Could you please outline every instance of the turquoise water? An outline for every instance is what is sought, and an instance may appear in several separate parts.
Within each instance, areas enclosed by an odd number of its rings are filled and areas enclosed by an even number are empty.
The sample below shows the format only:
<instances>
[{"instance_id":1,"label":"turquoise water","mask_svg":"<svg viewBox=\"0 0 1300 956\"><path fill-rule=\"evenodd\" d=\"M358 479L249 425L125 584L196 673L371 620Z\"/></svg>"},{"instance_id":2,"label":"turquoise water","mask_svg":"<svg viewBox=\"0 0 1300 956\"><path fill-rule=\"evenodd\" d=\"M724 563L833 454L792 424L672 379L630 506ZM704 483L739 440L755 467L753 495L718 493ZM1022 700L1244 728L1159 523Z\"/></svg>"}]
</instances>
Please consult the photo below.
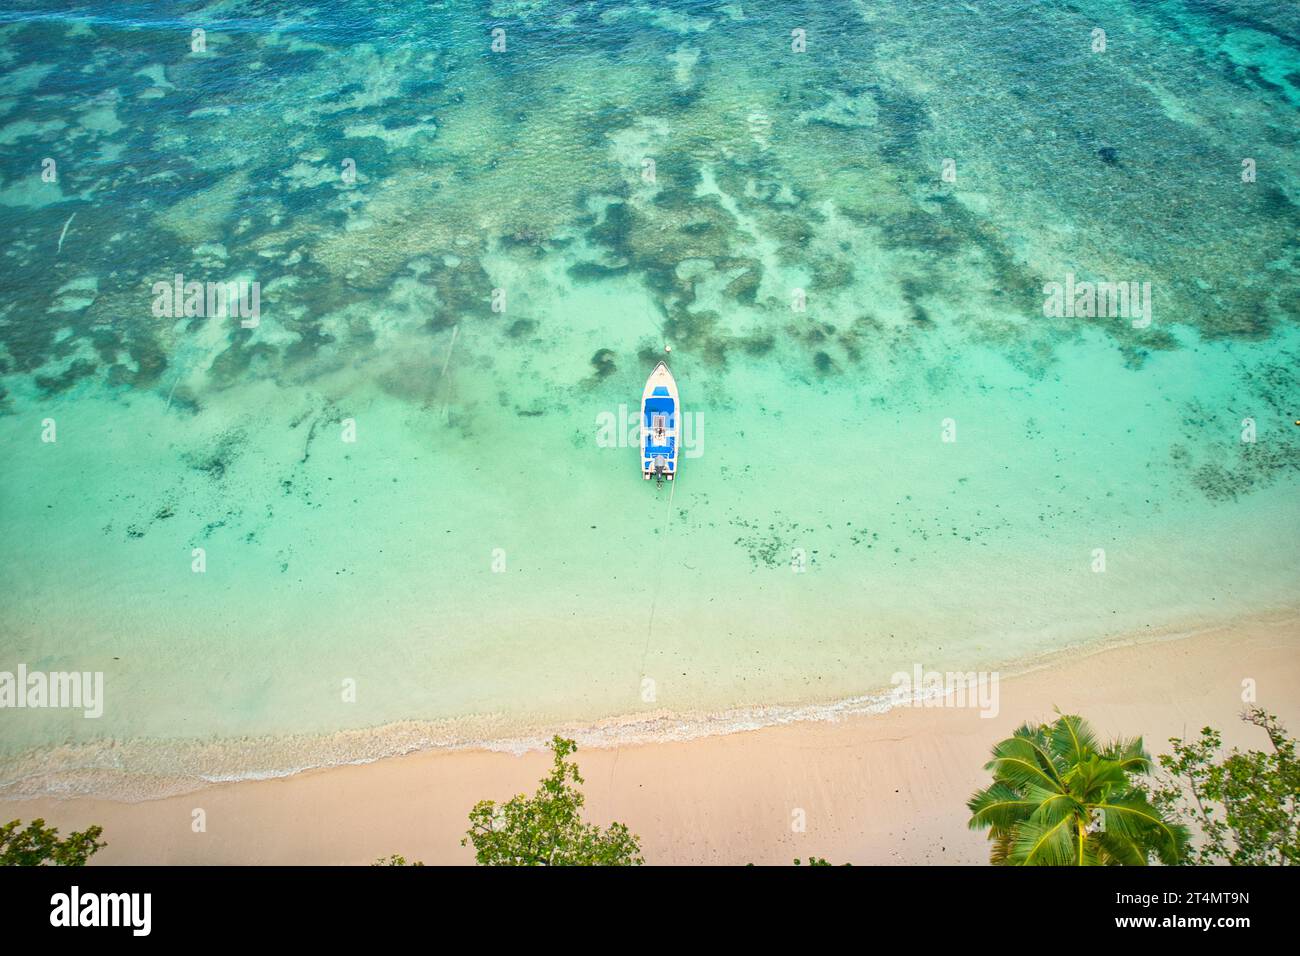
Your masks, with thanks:
<instances>
[{"instance_id":1,"label":"turquoise water","mask_svg":"<svg viewBox=\"0 0 1300 956\"><path fill-rule=\"evenodd\" d=\"M1075 644L1188 628L1293 604L1300 568L1298 349L1300 13L1285 3L913 3L444 4L428 3L10 5L0 16L0 443L0 667L104 672L105 716L32 709L0 713L2 792L142 795L433 746L526 746L561 726L594 743L705 732L878 706L895 670L996 668ZM634 450L601 429L634 402L666 343L696 439L673 486L642 482ZM1044 283L1093 280L1151 283L1152 317L1046 317ZM259 283L256 327L227 315L157 316L154 287L182 273L186 281Z\"/></svg>"}]
</instances>

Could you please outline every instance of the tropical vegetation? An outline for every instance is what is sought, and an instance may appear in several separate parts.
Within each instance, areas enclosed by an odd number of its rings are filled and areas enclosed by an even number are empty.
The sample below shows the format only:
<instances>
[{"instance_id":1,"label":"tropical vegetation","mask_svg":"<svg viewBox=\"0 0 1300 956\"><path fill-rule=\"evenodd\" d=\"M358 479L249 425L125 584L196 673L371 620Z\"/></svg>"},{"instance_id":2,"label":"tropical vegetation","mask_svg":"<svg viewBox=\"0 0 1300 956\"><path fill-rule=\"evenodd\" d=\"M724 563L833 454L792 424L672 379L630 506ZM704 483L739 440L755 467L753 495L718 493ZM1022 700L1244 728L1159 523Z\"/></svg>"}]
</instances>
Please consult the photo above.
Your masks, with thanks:
<instances>
[{"instance_id":1,"label":"tropical vegetation","mask_svg":"<svg viewBox=\"0 0 1300 956\"><path fill-rule=\"evenodd\" d=\"M575 741L557 736L549 744L554 756L551 771L533 796L518 795L501 805L489 800L480 801L470 812L470 828L461 845L473 844L479 865L534 865L549 866L572 865L639 865L644 862L638 838L623 823L612 823L606 830L582 820L585 798L578 786L584 782L575 763L568 759L577 749Z\"/></svg>"},{"instance_id":2,"label":"tropical vegetation","mask_svg":"<svg viewBox=\"0 0 1300 956\"><path fill-rule=\"evenodd\" d=\"M19 819L0 826L0 866L37 866L46 865L69 866L84 866L91 856L108 844L97 839L102 835L102 826L92 826L83 831L72 833L64 839L59 838L57 828L46 827L44 819L36 818L24 827Z\"/></svg>"},{"instance_id":3,"label":"tropical vegetation","mask_svg":"<svg viewBox=\"0 0 1300 956\"><path fill-rule=\"evenodd\" d=\"M1139 780L1151 770L1152 763L1139 738L1100 743L1091 727L1077 715L1061 715L1051 724L1024 724L993 748L993 758L985 767L992 775L992 784L972 795L968 803L971 829L989 831L991 862L996 865L1143 865L1154 860L1173 865L1183 860L1188 844L1188 828L1165 817L1147 798Z\"/></svg>"},{"instance_id":4,"label":"tropical vegetation","mask_svg":"<svg viewBox=\"0 0 1300 956\"><path fill-rule=\"evenodd\" d=\"M1162 773L1150 792L1151 803L1163 813L1188 824L1201 835L1197 846L1183 858L1186 863L1206 865L1300 865L1300 765L1296 758L1296 739L1288 737L1278 718L1255 706L1243 713L1242 720L1264 731L1271 747L1267 750L1234 750L1222 757L1220 732L1207 726L1194 741L1171 737L1172 752L1158 758Z\"/></svg>"}]
</instances>

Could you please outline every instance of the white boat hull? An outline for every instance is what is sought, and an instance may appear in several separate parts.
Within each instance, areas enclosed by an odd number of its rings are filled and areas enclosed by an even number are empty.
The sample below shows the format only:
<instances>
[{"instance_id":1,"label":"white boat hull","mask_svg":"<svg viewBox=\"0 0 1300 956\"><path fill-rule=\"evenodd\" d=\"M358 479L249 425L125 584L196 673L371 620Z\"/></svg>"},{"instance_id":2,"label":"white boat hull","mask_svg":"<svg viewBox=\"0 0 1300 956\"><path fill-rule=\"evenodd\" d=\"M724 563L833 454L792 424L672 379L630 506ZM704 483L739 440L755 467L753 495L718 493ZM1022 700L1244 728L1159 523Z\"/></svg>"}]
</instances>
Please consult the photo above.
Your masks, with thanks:
<instances>
[{"instance_id":1,"label":"white boat hull","mask_svg":"<svg viewBox=\"0 0 1300 956\"><path fill-rule=\"evenodd\" d=\"M676 475L679 458L680 402L676 382L666 364L660 361L647 380L642 399L640 424L641 428L640 447L643 476L648 481L652 476L672 481Z\"/></svg>"}]
</instances>

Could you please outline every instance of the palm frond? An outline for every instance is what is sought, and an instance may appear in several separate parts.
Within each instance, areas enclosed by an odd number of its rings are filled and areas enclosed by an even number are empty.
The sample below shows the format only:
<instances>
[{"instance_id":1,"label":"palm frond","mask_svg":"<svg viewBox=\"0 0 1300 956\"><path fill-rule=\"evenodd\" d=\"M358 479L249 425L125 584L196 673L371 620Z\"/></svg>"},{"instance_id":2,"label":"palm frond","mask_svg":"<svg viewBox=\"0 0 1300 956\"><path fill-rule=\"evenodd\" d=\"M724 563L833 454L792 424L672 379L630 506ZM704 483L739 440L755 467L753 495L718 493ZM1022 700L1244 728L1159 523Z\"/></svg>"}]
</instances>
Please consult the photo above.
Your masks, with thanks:
<instances>
[{"instance_id":1,"label":"palm frond","mask_svg":"<svg viewBox=\"0 0 1300 956\"><path fill-rule=\"evenodd\" d=\"M1034 809L1028 819L1039 824L1051 824L1057 822L1063 817L1077 815L1078 803L1070 793L1051 791L1040 788L1032 788L1024 795L1035 802Z\"/></svg>"},{"instance_id":2,"label":"palm frond","mask_svg":"<svg viewBox=\"0 0 1300 956\"><path fill-rule=\"evenodd\" d=\"M989 836L992 847L990 851L990 863L995 866L1010 865L1010 858L1013 842L1012 832L992 830Z\"/></svg>"},{"instance_id":3,"label":"palm frond","mask_svg":"<svg viewBox=\"0 0 1300 956\"><path fill-rule=\"evenodd\" d=\"M1091 835L1101 861L1107 865L1144 866L1148 864L1147 853L1144 847L1129 837L1108 831L1103 831Z\"/></svg>"},{"instance_id":4,"label":"palm frond","mask_svg":"<svg viewBox=\"0 0 1300 956\"><path fill-rule=\"evenodd\" d=\"M986 767L998 779L1002 779L1018 789L1033 785L1043 786L1055 790L1063 789L1064 785L1059 772L1048 753L1035 742L1023 737L1013 737L1002 741L993 747L994 758Z\"/></svg>"},{"instance_id":5,"label":"palm frond","mask_svg":"<svg viewBox=\"0 0 1300 956\"><path fill-rule=\"evenodd\" d=\"M967 825L972 829L983 829L990 826L997 830L1006 830L1028 817L1038 804L1037 800L1023 796L1004 782L996 781L989 787L972 795L967 805L973 815Z\"/></svg>"},{"instance_id":6,"label":"palm frond","mask_svg":"<svg viewBox=\"0 0 1300 956\"><path fill-rule=\"evenodd\" d=\"M1150 769L1152 764L1151 756L1145 751L1142 737L1127 739L1117 739L1110 744L1105 754L1107 758L1116 761L1126 772L1146 774Z\"/></svg>"},{"instance_id":7,"label":"palm frond","mask_svg":"<svg viewBox=\"0 0 1300 956\"><path fill-rule=\"evenodd\" d=\"M1167 822L1141 795L1132 792L1095 804L1102 811L1104 832L1154 849L1161 861L1171 865L1177 863L1185 852L1189 837L1185 827Z\"/></svg>"},{"instance_id":8,"label":"palm frond","mask_svg":"<svg viewBox=\"0 0 1300 956\"><path fill-rule=\"evenodd\" d=\"M1051 752L1071 764L1084 761L1097 752L1097 742L1095 734L1090 725L1077 715L1062 715L1050 727Z\"/></svg>"},{"instance_id":9,"label":"palm frond","mask_svg":"<svg viewBox=\"0 0 1300 956\"><path fill-rule=\"evenodd\" d=\"M1050 825L1027 822L1017 828L1008 861L1020 865L1068 865L1075 862L1075 857L1073 817L1066 817Z\"/></svg>"}]
</instances>

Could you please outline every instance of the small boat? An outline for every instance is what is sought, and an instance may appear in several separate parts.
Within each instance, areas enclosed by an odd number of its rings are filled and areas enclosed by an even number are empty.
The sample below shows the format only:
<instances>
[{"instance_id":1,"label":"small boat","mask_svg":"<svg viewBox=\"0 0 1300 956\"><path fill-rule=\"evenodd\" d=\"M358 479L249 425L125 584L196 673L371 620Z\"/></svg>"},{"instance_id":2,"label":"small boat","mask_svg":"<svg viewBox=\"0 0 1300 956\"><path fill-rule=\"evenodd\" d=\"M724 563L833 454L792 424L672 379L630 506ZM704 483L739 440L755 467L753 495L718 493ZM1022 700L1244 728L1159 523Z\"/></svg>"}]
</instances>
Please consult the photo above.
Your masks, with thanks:
<instances>
[{"instance_id":1,"label":"small boat","mask_svg":"<svg viewBox=\"0 0 1300 956\"><path fill-rule=\"evenodd\" d=\"M680 406L676 382L666 364L660 361L648 378L643 394L641 409L641 456L644 478L657 477L660 481L674 479L678 457Z\"/></svg>"}]
</instances>

